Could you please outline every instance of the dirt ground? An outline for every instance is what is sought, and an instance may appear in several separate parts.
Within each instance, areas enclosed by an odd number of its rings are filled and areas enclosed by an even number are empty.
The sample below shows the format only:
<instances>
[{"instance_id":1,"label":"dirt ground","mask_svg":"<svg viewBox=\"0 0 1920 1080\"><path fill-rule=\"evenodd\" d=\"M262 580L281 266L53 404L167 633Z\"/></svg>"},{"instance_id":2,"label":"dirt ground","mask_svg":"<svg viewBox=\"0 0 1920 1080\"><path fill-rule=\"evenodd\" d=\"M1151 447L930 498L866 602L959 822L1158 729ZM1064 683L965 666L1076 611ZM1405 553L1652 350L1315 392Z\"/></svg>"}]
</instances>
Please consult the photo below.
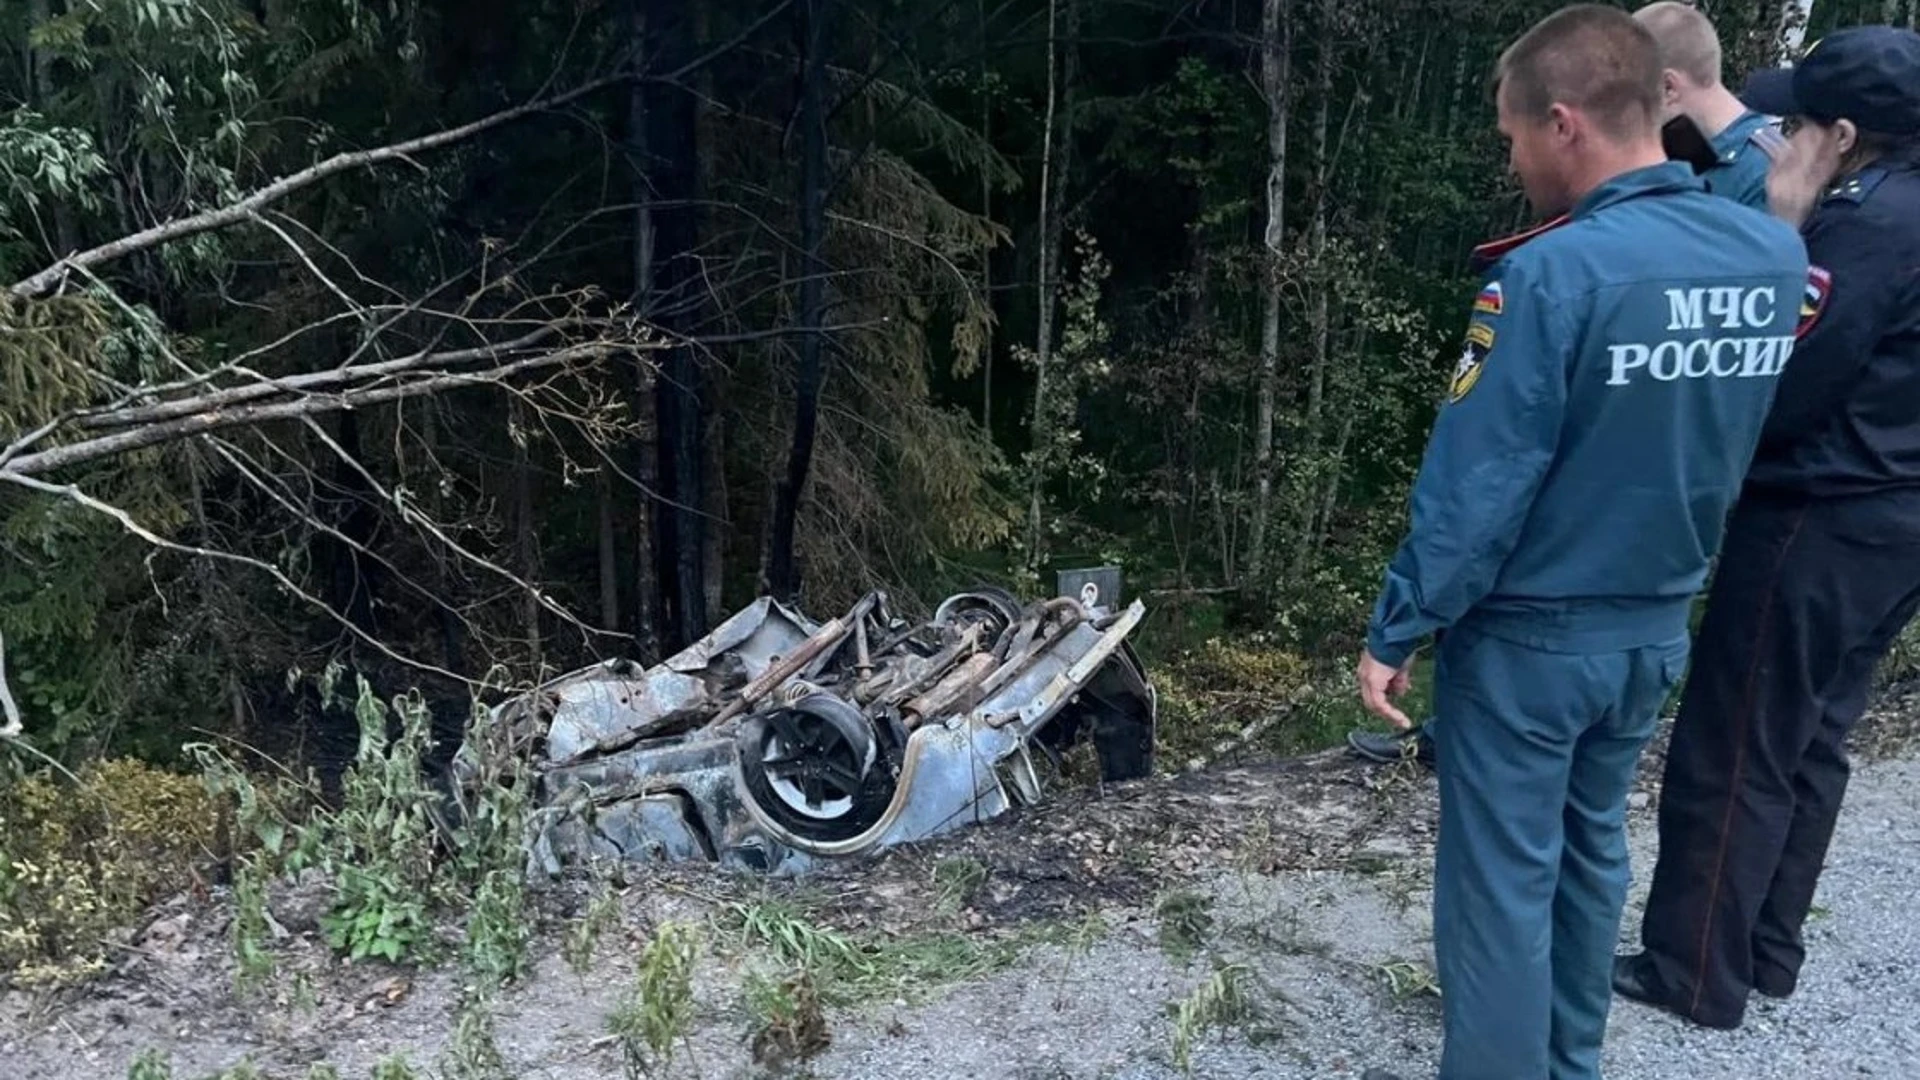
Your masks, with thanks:
<instances>
[{"instance_id":1,"label":"dirt ground","mask_svg":"<svg viewBox=\"0 0 1920 1080\"><path fill-rule=\"evenodd\" d=\"M1101 790L1079 790L934 843L786 883L689 868L640 872L618 887L618 913L582 975L560 957L569 919L585 911L594 886L578 881L539 892L533 972L501 993L491 1017L499 1076L591 1078L628 1076L608 1020L634 985L641 950L664 923L691 924L702 934L691 1029L664 1075L708 1077L1170 1077L1183 1075L1182 1040L1190 1037L1192 1075L1357 1076L1362 1066L1426 1064L1438 1040L1425 891L1436 810L1432 777L1416 765L1366 766L1337 751L1292 761L1250 763ZM142 1051L160 1051L183 1080L250 1063L268 1077L300 1078L323 1062L348 1078L373 1076L380 1063L402 1056L422 1075L481 1076L461 1031L462 976L455 961L418 971L330 959L316 927L325 897L313 888L280 886L271 897L279 969L266 989L238 994L220 899L173 898L131 931L110 971L87 985L54 994L11 991L0 997L0 1073L11 1080L122 1078ZM851 996L831 1001L797 1038L808 1052L779 1060L748 986L772 953L739 931L746 912L781 911L886 957ZM1901 802L1920 819L1913 701L1886 703L1862 729L1860 759L1884 762L1861 770L1887 791L1857 797L1872 813ZM1637 876L1649 866L1648 822L1658 770L1657 742L1635 797ZM1738 1061L1721 1074L1704 1058L1665 1059L1661 1042L1647 1060L1686 1062L1692 1078L1759 1074ZM1613 1075L1657 1076L1623 1059ZM1650 1020L1625 1018L1671 1043Z\"/></svg>"}]
</instances>

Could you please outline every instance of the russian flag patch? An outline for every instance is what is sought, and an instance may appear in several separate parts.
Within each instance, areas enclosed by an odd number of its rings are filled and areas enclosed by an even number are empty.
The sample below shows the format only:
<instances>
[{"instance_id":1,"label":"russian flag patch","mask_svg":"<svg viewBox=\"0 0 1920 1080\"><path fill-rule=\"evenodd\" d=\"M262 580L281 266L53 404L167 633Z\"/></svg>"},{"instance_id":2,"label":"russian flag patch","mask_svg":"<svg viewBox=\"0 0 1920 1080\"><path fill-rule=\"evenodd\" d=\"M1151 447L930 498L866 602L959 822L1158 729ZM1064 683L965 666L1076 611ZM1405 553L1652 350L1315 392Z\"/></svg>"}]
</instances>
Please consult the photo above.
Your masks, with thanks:
<instances>
[{"instance_id":1,"label":"russian flag patch","mask_svg":"<svg viewBox=\"0 0 1920 1080\"><path fill-rule=\"evenodd\" d=\"M1799 319L1795 334L1796 339L1804 338L1818 321L1832 292L1832 277L1829 271L1819 266L1810 266L1806 288L1799 314Z\"/></svg>"},{"instance_id":2,"label":"russian flag patch","mask_svg":"<svg viewBox=\"0 0 1920 1080\"><path fill-rule=\"evenodd\" d=\"M1488 284L1477 294L1473 307L1474 313L1497 316L1503 312L1503 294L1500 283L1496 281Z\"/></svg>"}]
</instances>

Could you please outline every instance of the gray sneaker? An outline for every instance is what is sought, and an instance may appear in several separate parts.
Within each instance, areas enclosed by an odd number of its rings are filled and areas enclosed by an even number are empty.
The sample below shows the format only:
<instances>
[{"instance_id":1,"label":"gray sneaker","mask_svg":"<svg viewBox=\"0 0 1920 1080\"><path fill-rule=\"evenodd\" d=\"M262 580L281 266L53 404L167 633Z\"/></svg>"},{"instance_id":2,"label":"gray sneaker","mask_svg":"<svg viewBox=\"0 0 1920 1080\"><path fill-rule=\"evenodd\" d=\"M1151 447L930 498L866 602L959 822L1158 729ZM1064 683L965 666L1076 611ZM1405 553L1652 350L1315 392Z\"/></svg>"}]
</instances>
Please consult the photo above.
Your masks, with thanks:
<instances>
[{"instance_id":1,"label":"gray sneaker","mask_svg":"<svg viewBox=\"0 0 1920 1080\"><path fill-rule=\"evenodd\" d=\"M1351 751L1361 757L1377 763L1391 764L1402 760L1411 754L1421 765L1433 768L1435 757L1434 745L1426 724L1422 723L1404 732L1386 733L1358 728L1347 735L1347 742Z\"/></svg>"}]
</instances>

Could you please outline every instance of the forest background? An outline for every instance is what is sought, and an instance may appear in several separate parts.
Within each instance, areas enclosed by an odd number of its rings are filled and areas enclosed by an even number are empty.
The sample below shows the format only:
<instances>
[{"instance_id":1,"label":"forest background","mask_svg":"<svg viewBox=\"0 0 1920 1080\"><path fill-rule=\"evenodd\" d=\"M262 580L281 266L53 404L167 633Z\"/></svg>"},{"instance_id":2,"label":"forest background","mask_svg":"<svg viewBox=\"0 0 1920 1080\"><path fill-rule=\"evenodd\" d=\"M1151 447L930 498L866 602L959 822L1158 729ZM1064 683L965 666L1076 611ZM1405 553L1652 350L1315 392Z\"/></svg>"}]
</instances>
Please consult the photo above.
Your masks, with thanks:
<instances>
[{"instance_id":1,"label":"forest background","mask_svg":"<svg viewBox=\"0 0 1920 1080\"><path fill-rule=\"evenodd\" d=\"M349 671L387 697L417 688L457 733L468 702L614 655L652 662L767 591L823 619L880 587L907 613L980 582L1040 596L1059 568L1116 563L1150 613L1135 637L1161 689L1163 762L1171 768L1273 715L1253 743L1275 753L1324 745L1357 720L1346 678L1475 288L1468 249L1529 222L1494 126L1485 78L1501 48L1558 3L1464 0L5 0L0 73L0 438L0 639L15 735L0 745L6 785L96 776L103 761L169 775L206 739L293 767L337 768L354 754L352 717L328 719L314 675ZM1920 0L1707 3L1727 45L1729 84L1842 24L1915 21ZM0 798L15 824L39 812Z\"/></svg>"}]
</instances>

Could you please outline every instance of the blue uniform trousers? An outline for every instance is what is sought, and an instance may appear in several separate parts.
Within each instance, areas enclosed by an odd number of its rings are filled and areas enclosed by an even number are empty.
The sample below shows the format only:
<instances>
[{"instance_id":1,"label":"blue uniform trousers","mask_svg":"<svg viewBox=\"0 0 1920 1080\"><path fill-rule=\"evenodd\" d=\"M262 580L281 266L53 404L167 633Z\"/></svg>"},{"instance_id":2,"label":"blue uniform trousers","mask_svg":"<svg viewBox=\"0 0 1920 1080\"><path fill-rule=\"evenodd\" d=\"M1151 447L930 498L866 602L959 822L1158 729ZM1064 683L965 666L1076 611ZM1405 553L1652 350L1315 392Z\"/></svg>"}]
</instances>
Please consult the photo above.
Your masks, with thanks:
<instances>
[{"instance_id":1,"label":"blue uniform trousers","mask_svg":"<svg viewBox=\"0 0 1920 1080\"><path fill-rule=\"evenodd\" d=\"M1611 1000L1610 968L1629 879L1624 817L1637 760L1655 727L1660 708L1684 671L1688 650L1686 636L1652 647L1596 652L1547 652L1462 625L1447 633L1437 653L1434 733L1441 804L1434 901L1435 939L1445 1021L1440 1080L1592 1080L1599 1077L1600 1053Z\"/></svg>"}]
</instances>

